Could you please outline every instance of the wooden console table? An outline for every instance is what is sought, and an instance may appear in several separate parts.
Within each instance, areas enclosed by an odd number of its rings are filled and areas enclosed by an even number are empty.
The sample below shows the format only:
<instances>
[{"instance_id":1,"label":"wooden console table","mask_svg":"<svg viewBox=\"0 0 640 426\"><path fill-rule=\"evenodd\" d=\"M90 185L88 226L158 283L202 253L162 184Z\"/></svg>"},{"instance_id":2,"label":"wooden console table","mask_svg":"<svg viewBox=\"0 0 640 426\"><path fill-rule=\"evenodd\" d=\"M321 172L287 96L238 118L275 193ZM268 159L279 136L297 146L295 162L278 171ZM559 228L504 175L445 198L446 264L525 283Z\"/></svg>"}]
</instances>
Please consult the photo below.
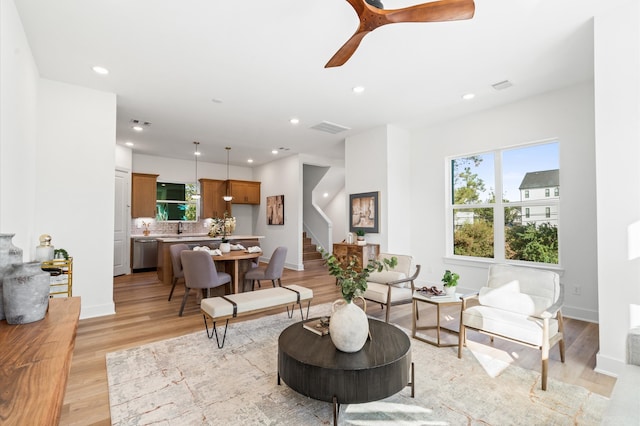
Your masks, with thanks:
<instances>
[{"instance_id":1,"label":"wooden console table","mask_svg":"<svg viewBox=\"0 0 640 426\"><path fill-rule=\"evenodd\" d=\"M379 244L370 244L362 245L342 243L333 243L333 253L338 260L344 265L348 264L348 263L354 255L358 262L358 266L356 270L360 271L363 265L367 265L370 259L376 259L380 252L380 248Z\"/></svg>"},{"instance_id":2,"label":"wooden console table","mask_svg":"<svg viewBox=\"0 0 640 426\"><path fill-rule=\"evenodd\" d=\"M4 320L0 322L0 403L0 425L58 425L75 342L80 310L80 297L71 298L54 298L50 299L48 312L43 320L27 324L9 325Z\"/></svg>"}]
</instances>

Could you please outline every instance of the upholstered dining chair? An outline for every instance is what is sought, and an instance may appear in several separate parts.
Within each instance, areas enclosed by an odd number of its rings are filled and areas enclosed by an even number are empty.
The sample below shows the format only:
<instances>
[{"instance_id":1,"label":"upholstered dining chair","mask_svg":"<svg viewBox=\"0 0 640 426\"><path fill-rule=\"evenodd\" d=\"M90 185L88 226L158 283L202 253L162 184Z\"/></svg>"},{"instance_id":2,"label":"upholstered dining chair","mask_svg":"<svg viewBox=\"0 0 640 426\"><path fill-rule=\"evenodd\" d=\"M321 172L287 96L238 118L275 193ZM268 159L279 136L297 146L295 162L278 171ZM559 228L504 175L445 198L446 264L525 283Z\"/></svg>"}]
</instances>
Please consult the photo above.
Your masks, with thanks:
<instances>
[{"instance_id":1,"label":"upholstered dining chair","mask_svg":"<svg viewBox=\"0 0 640 426\"><path fill-rule=\"evenodd\" d=\"M184 279L184 275L180 253L185 250L189 250L189 247L185 244L174 244L169 247L170 254L172 266L172 287L168 299L170 302L177 283L179 279Z\"/></svg>"},{"instance_id":2,"label":"upholstered dining chair","mask_svg":"<svg viewBox=\"0 0 640 426\"><path fill-rule=\"evenodd\" d=\"M185 291L181 307L178 316L182 316L190 289L208 290L206 296L210 297L210 289L214 288L227 284L229 285L229 293L231 293L231 275L224 272L217 272L215 265L210 253L206 251L197 251L187 250L181 252L181 258L183 267L185 282Z\"/></svg>"},{"instance_id":3,"label":"upholstered dining chair","mask_svg":"<svg viewBox=\"0 0 640 426\"><path fill-rule=\"evenodd\" d=\"M251 269L245 273L244 280L251 280L251 289L254 290L256 281L261 288L260 281L263 280L271 280L274 288L276 285L276 279L278 283L278 286L282 286L281 280L287 253L287 248L282 246L275 249L267 266L265 267L261 266Z\"/></svg>"},{"instance_id":4,"label":"upholstered dining chair","mask_svg":"<svg viewBox=\"0 0 640 426\"><path fill-rule=\"evenodd\" d=\"M462 358L462 349L466 344L467 330L473 330L490 336L492 341L496 337L537 349L541 351L541 388L546 391L549 352L551 347L558 343L561 362L565 362L565 352L563 332L563 320L561 309L563 302L563 287L559 281L559 275L555 272L527 267L498 264L490 266L486 285L476 293L463 296L462 301L459 339L458 358ZM469 302L475 300L474 304Z\"/></svg>"},{"instance_id":5,"label":"upholstered dining chair","mask_svg":"<svg viewBox=\"0 0 640 426\"><path fill-rule=\"evenodd\" d=\"M380 304L382 308L386 307L385 322L389 322L391 306L402 304L412 303L413 294L415 289L414 282L420 271L420 265L416 265L415 270L412 275L412 256L384 253L380 253L377 260L396 258L398 263L393 269L383 270L380 272L375 271L370 274L367 280L367 288L363 295L364 299Z\"/></svg>"}]
</instances>

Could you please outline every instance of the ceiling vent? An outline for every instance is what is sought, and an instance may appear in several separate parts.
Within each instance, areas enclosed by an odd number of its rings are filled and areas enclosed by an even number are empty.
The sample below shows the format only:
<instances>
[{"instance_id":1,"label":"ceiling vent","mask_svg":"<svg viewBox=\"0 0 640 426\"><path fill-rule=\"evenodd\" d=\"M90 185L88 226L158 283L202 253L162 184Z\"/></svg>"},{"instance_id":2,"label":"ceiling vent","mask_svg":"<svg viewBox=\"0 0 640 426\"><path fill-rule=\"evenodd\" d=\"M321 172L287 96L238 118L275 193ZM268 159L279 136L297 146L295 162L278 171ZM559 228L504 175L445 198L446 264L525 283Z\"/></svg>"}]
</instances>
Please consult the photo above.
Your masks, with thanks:
<instances>
[{"instance_id":1,"label":"ceiling vent","mask_svg":"<svg viewBox=\"0 0 640 426\"><path fill-rule=\"evenodd\" d=\"M350 128L346 127L333 123L325 121L311 127L311 129L313 129L325 132L332 134L336 134L347 130L350 130Z\"/></svg>"},{"instance_id":2,"label":"ceiling vent","mask_svg":"<svg viewBox=\"0 0 640 426\"><path fill-rule=\"evenodd\" d=\"M492 87L496 90L504 90L514 85L508 80L505 80L494 84L492 84Z\"/></svg>"}]
</instances>

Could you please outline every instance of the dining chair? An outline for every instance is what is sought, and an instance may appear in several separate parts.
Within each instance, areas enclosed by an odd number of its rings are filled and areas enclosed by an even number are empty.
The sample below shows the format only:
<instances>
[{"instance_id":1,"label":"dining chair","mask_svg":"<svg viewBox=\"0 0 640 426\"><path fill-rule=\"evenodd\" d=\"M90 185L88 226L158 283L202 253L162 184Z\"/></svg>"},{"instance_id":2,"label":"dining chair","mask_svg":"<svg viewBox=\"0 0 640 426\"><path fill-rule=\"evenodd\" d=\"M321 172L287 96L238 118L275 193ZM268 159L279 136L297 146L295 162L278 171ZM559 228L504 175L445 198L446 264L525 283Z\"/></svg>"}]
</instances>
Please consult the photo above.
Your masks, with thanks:
<instances>
[{"instance_id":1,"label":"dining chair","mask_svg":"<svg viewBox=\"0 0 640 426\"><path fill-rule=\"evenodd\" d=\"M172 282L172 287L167 301L171 301L172 296L175 289L176 284L179 279L184 279L184 275L180 253L185 250L189 250L189 247L185 244L174 244L169 247L170 254L172 266L172 273L173 277Z\"/></svg>"},{"instance_id":2,"label":"dining chair","mask_svg":"<svg viewBox=\"0 0 640 426\"><path fill-rule=\"evenodd\" d=\"M275 249L267 266L265 267L258 266L246 272L244 278L245 280L251 280L251 289L254 290L256 281L261 288L260 281L263 280L271 280L274 288L276 285L276 279L278 282L278 286L282 286L281 279L287 253L287 248L282 246Z\"/></svg>"},{"instance_id":3,"label":"dining chair","mask_svg":"<svg viewBox=\"0 0 640 426\"><path fill-rule=\"evenodd\" d=\"M203 251L197 251L187 250L181 252L181 257L185 281L185 292L179 314L181 317L191 288L196 289L207 290L206 298L210 296L210 289L218 287L227 284L229 285L229 293L231 293L231 275L224 272L217 272L214 262L209 252Z\"/></svg>"}]
</instances>

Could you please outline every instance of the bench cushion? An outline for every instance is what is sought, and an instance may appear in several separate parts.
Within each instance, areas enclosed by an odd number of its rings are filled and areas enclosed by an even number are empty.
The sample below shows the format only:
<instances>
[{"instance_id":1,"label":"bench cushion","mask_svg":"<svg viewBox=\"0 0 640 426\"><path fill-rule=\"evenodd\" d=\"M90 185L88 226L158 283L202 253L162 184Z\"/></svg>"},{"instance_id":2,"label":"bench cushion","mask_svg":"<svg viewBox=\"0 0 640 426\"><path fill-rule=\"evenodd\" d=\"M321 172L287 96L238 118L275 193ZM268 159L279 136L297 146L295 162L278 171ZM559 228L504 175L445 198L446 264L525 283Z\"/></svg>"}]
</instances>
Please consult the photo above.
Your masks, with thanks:
<instances>
[{"instance_id":1,"label":"bench cushion","mask_svg":"<svg viewBox=\"0 0 640 426\"><path fill-rule=\"evenodd\" d=\"M226 299L231 300L237 304L237 315L254 311L291 303L296 303L298 300L298 292L300 296L300 301L308 300L313 298L313 290L296 285L288 285L282 287L270 288L254 291L228 295L221 297L204 298L201 302L201 310L212 318L229 317L233 316L233 304Z\"/></svg>"}]
</instances>

